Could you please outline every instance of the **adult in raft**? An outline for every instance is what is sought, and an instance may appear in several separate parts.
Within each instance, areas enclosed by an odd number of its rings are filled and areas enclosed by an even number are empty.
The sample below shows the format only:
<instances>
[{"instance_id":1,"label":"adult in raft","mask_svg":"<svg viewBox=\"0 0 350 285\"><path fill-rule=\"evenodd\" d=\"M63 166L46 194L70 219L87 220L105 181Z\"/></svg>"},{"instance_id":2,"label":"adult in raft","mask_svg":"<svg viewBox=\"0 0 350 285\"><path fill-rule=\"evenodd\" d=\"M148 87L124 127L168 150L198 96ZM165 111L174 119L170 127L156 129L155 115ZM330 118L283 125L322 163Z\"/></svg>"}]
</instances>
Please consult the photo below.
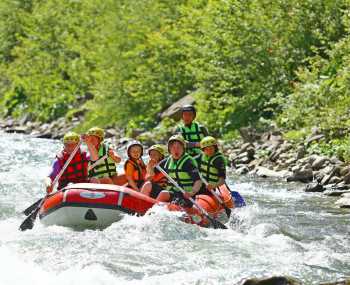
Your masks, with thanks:
<instances>
[{"instance_id":1,"label":"adult in raft","mask_svg":"<svg viewBox=\"0 0 350 285\"><path fill-rule=\"evenodd\" d=\"M166 147L159 144L155 144L148 149L148 153L150 158L148 163L146 167L146 175L145 179L146 181L143 185L140 192L155 199L161 191L167 186L167 179L155 166L161 161L165 158L166 152Z\"/></svg>"},{"instance_id":2,"label":"adult in raft","mask_svg":"<svg viewBox=\"0 0 350 285\"><path fill-rule=\"evenodd\" d=\"M209 135L207 129L202 125L195 120L196 116L196 108L192 105L185 105L181 107L182 117L182 123L179 124L175 132L181 134L186 141L186 150L191 156L195 156L201 153L200 142L204 137Z\"/></svg>"},{"instance_id":3,"label":"adult in raft","mask_svg":"<svg viewBox=\"0 0 350 285\"><path fill-rule=\"evenodd\" d=\"M59 190L65 187L70 183L79 183L88 182L88 164L89 158L86 152L79 148L75 155L68 165L67 167L58 181L57 189ZM53 189L52 183L56 177L63 167L70 155L76 148L80 140L80 136L74 132L69 132L64 135L63 140L63 150L57 154L52 166L49 176L45 178L45 182L46 188L47 193L51 193Z\"/></svg>"},{"instance_id":4,"label":"adult in raft","mask_svg":"<svg viewBox=\"0 0 350 285\"><path fill-rule=\"evenodd\" d=\"M186 146L184 138L179 134L170 137L168 141L168 149L170 156L166 158L159 163L159 166L164 169L167 174L176 181L179 186L186 192L183 195L182 192L173 185L170 182L165 190L161 191L157 198L158 201L163 202L173 201L177 200L182 202L180 203L186 202L182 205L186 207L191 207L192 203L187 199L190 197L194 197L201 190L202 184L195 159L186 152Z\"/></svg>"},{"instance_id":5,"label":"adult in raft","mask_svg":"<svg viewBox=\"0 0 350 285\"><path fill-rule=\"evenodd\" d=\"M202 178L207 182L206 189L210 191L224 184L225 184L226 175L226 171L227 161L223 154L219 150L217 140L211 136L207 136L201 140L200 145L202 153L195 157ZM207 192L202 194L212 194Z\"/></svg>"},{"instance_id":6,"label":"adult in raft","mask_svg":"<svg viewBox=\"0 0 350 285\"><path fill-rule=\"evenodd\" d=\"M116 167L116 164L121 162L121 158L119 156L115 151L111 144L104 140L105 135L103 129L98 127L93 127L87 131L83 138L88 148L90 156L89 168L89 172L90 182L94 183L113 184L122 185L125 181L125 177L118 175Z\"/></svg>"}]
</instances>

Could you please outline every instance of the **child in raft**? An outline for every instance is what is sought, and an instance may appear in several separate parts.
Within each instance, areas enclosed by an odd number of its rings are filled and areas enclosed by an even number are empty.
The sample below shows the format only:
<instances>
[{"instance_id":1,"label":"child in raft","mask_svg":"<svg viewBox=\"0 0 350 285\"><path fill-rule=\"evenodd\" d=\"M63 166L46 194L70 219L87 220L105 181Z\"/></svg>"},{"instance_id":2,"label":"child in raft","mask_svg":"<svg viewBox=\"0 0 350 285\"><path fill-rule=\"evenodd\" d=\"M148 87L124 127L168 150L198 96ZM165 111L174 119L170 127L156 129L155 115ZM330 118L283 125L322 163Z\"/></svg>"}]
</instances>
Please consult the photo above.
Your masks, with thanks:
<instances>
[{"instance_id":1,"label":"child in raft","mask_svg":"<svg viewBox=\"0 0 350 285\"><path fill-rule=\"evenodd\" d=\"M149 148L148 152L150 159L147 165L146 170L146 181L142 187L141 192L142 193L152 198L156 198L161 191L167 186L167 179L159 170L154 167L165 158L166 152L166 147L159 144L155 144Z\"/></svg>"},{"instance_id":2,"label":"child in raft","mask_svg":"<svg viewBox=\"0 0 350 285\"><path fill-rule=\"evenodd\" d=\"M146 172L146 168L145 164L142 159L143 151L143 147L141 143L137 141L133 141L128 144L127 149L127 154L128 158L125 163L124 166L125 175L128 183L127 187L131 188L139 192L142 186L145 181Z\"/></svg>"}]
</instances>

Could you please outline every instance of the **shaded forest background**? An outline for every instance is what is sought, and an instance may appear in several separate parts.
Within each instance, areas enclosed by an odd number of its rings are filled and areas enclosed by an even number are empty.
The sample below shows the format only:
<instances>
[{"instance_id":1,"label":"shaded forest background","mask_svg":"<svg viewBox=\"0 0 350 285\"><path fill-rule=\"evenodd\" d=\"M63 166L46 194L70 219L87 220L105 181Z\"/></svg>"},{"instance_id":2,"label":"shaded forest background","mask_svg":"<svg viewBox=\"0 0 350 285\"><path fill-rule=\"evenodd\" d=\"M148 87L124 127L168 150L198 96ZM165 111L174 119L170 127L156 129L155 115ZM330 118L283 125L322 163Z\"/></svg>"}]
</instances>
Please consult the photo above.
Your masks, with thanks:
<instances>
[{"instance_id":1,"label":"shaded forest background","mask_svg":"<svg viewBox=\"0 0 350 285\"><path fill-rule=\"evenodd\" d=\"M326 135L326 140L316 146L324 153L338 152L350 160L350 97L349 93L350 79L350 16L350 0L340 0L137 0L1 0L0 5L0 96L1 116L20 118L27 114L32 121L50 122L62 117L70 118L77 112L85 112L85 119L78 128L85 129L93 125L121 127L129 131L136 127L148 130L154 128L159 122L159 113L186 94L195 93L198 111L198 119L216 135L228 140L237 137L239 127L252 126L258 129L274 124L283 130L285 137L291 140L303 140L316 128Z\"/></svg>"}]
</instances>

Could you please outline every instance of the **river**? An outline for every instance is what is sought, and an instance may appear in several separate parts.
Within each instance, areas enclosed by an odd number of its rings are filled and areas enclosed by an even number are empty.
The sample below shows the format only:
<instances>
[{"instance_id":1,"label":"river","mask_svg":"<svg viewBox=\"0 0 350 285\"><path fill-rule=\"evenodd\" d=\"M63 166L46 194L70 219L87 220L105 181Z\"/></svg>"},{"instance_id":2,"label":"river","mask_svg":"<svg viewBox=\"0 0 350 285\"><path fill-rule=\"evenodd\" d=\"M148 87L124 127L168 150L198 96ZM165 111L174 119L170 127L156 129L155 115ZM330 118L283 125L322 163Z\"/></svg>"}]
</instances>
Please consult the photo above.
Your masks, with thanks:
<instances>
[{"instance_id":1,"label":"river","mask_svg":"<svg viewBox=\"0 0 350 285\"><path fill-rule=\"evenodd\" d=\"M248 205L233 212L233 217L229 222L230 230L207 229L183 223L173 214L160 209L154 209L153 214L142 217L126 216L120 221L103 230L91 230L79 231L57 226L45 227L37 220L33 229L23 232L18 231L18 227L25 218L21 211L44 195L43 179L47 173L55 154L61 147L59 141L32 138L20 135L10 135L0 133L0 272L0 285L22 284L68 285L125 284L235 284L245 278L278 275L288 275L299 279L305 284L316 284L327 281L333 281L345 276L350 276L350 210L336 208L334 204L335 198L322 195L302 192L302 184L282 182L230 175L230 186L244 196Z\"/></svg>"}]
</instances>

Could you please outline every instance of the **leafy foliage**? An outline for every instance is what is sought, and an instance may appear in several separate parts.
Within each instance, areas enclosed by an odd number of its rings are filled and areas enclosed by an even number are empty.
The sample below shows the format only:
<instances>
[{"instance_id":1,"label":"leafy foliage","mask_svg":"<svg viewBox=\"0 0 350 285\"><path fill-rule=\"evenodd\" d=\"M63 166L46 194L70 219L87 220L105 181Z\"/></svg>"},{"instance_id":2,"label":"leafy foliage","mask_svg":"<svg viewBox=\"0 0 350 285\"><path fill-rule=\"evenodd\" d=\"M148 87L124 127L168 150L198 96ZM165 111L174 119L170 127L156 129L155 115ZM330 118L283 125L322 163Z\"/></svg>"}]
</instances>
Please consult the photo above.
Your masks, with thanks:
<instances>
[{"instance_id":1,"label":"leafy foliage","mask_svg":"<svg viewBox=\"0 0 350 285\"><path fill-rule=\"evenodd\" d=\"M275 121L289 132L290 136L299 137L316 125L327 132L328 142L334 138L344 139L350 124L349 103L349 35L348 0L292 0L288 1L262 0L178 0L148 0L138 1L116 0L5 0L0 3L0 100L3 115L22 116L29 113L34 120L51 121L63 116L69 116L81 108L89 110L80 127L85 128L95 125L106 126L117 126L129 130L133 128L152 129L159 121L159 113L178 99L195 91L198 110L198 119L205 124L213 134L227 138L236 137L238 128L249 125L257 126L263 122Z\"/></svg>"}]
</instances>

